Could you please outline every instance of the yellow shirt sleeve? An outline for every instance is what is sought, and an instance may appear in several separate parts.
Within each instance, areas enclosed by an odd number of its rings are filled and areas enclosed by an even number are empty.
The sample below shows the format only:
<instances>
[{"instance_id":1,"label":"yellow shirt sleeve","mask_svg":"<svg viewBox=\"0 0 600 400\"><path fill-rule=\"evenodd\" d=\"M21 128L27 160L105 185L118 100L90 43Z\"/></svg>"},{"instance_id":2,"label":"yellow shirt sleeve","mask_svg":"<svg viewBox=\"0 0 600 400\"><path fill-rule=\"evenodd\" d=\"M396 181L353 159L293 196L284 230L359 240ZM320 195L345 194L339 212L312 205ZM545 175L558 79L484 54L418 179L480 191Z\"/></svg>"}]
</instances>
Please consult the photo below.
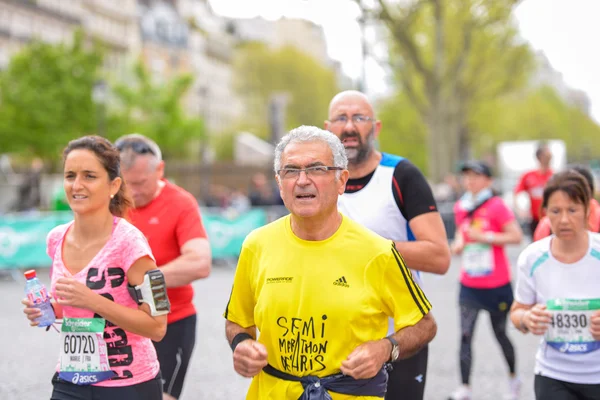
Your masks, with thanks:
<instances>
[{"instance_id":1,"label":"yellow shirt sleeve","mask_svg":"<svg viewBox=\"0 0 600 400\"><path fill-rule=\"evenodd\" d=\"M374 283L375 289L381 303L381 308L384 313L394 319L395 331L414 325L430 312L432 306L419 286L414 280L411 272L407 267L402 257L396 249L393 243L390 243L390 252L379 256L374 260L371 266L368 270L368 274L375 274L369 280Z\"/></svg>"},{"instance_id":2,"label":"yellow shirt sleeve","mask_svg":"<svg viewBox=\"0 0 600 400\"><path fill-rule=\"evenodd\" d=\"M254 316L254 312L256 301L254 290L254 274L256 265L256 258L253 252L245 242L241 251L236 270L230 297L223 315L226 319L239 325L244 328L247 328L255 325Z\"/></svg>"}]
</instances>

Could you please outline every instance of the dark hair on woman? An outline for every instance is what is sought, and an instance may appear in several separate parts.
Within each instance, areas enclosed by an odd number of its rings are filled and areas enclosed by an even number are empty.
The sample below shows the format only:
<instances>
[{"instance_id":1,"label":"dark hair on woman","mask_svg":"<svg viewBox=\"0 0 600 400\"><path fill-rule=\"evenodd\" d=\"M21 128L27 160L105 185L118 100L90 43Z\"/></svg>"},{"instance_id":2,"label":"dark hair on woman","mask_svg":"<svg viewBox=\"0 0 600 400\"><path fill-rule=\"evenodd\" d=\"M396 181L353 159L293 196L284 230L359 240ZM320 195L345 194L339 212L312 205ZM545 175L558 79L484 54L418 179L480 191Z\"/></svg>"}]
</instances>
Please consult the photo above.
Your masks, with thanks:
<instances>
[{"instance_id":1,"label":"dark hair on woman","mask_svg":"<svg viewBox=\"0 0 600 400\"><path fill-rule=\"evenodd\" d=\"M574 170L584 176L584 177L588 183L590 188L592 197L594 196L595 190L594 176L589 168L583 165L573 165L568 168Z\"/></svg>"},{"instance_id":2,"label":"dark hair on woman","mask_svg":"<svg viewBox=\"0 0 600 400\"><path fill-rule=\"evenodd\" d=\"M582 204L587 212L591 196L591 192L590 187L584 176L575 170L572 169L555 174L547 183L544 189L543 196L542 208L547 208L549 199L551 195L558 191L564 192L574 202Z\"/></svg>"},{"instance_id":3,"label":"dark hair on woman","mask_svg":"<svg viewBox=\"0 0 600 400\"><path fill-rule=\"evenodd\" d=\"M133 202L128 194L125 182L121 174L120 163L120 152L113 146L111 142L104 138L99 136L92 135L86 136L70 141L63 152L63 166L69 153L74 150L82 149L92 151L101 163L108 174L110 181L112 181L117 177L121 178L122 182L119 190L110 201L109 208L110 212L115 216L120 217L125 217L129 209L133 207Z\"/></svg>"}]
</instances>

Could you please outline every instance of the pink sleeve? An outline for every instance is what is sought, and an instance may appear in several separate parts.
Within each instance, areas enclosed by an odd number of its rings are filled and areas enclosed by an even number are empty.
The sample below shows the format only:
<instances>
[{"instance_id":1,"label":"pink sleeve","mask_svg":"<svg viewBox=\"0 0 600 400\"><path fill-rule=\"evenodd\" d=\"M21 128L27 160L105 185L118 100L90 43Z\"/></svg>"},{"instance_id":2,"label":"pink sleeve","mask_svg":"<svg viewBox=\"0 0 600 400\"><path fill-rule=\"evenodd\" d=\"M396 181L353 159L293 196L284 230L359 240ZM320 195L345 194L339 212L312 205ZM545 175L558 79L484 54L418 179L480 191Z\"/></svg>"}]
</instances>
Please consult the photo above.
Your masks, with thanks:
<instances>
[{"instance_id":1,"label":"pink sleeve","mask_svg":"<svg viewBox=\"0 0 600 400\"><path fill-rule=\"evenodd\" d=\"M138 260L146 256L155 261L155 260L147 240L140 231L132 226L130 230L124 234L122 240L118 241L123 244L122 253L123 270L127 273L130 267Z\"/></svg>"},{"instance_id":2,"label":"pink sleeve","mask_svg":"<svg viewBox=\"0 0 600 400\"><path fill-rule=\"evenodd\" d=\"M47 243L46 251L47 255L53 260L58 246L70 224L63 224L65 225L60 225L53 228L48 234L46 238L46 245Z\"/></svg>"},{"instance_id":3,"label":"pink sleeve","mask_svg":"<svg viewBox=\"0 0 600 400\"><path fill-rule=\"evenodd\" d=\"M498 198L493 211L494 218L497 222L500 229L505 225L510 222L516 219L515 218L514 214L511 209L507 206L501 198Z\"/></svg>"}]
</instances>

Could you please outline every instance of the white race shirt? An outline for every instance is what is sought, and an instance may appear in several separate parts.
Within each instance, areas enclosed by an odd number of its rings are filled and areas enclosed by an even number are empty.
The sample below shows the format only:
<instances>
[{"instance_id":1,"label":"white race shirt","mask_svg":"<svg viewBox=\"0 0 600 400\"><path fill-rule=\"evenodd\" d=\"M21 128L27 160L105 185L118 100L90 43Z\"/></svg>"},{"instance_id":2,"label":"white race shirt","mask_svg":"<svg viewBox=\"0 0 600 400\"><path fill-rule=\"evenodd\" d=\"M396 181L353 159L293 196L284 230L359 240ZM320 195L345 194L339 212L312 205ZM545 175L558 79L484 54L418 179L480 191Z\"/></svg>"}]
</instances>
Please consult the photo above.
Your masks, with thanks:
<instances>
[{"instance_id":1,"label":"white race shirt","mask_svg":"<svg viewBox=\"0 0 600 400\"><path fill-rule=\"evenodd\" d=\"M529 245L520 255L518 261L518 280L515 293L515 301L527 305L554 303L559 306L571 305L576 310L555 311L552 339L548 334L543 337L537 351L535 373L551 378L567 382L582 384L600 384L600 351L598 342L589 342L589 321L583 315L587 313L581 310L592 299L600 299L600 234L589 232L589 250L581 260L571 264L565 264L555 259L550 250L550 244L554 236L548 237ZM554 342L549 344L549 339Z\"/></svg>"}]
</instances>

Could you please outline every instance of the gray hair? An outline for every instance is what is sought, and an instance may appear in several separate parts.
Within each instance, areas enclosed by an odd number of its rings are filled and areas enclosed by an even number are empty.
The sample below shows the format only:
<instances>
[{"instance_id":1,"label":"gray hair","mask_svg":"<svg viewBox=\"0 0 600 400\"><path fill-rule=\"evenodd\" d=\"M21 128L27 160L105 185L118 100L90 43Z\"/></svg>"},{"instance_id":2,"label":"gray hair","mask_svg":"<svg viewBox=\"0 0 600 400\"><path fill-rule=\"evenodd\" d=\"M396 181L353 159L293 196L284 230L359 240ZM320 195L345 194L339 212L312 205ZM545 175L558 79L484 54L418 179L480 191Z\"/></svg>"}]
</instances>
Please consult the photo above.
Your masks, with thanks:
<instances>
[{"instance_id":1,"label":"gray hair","mask_svg":"<svg viewBox=\"0 0 600 400\"><path fill-rule=\"evenodd\" d=\"M120 151L121 164L124 169L128 169L133 166L138 156L142 155L151 157L153 160L150 164L151 168L155 168L162 159L162 154L159 146L154 141L143 135L137 133L133 133L121 137L115 141L115 145L117 148L121 147L121 144L126 142L132 144L136 142L145 144L151 151L151 152L140 154L142 153L137 152L130 146L125 145Z\"/></svg>"},{"instance_id":2,"label":"gray hair","mask_svg":"<svg viewBox=\"0 0 600 400\"><path fill-rule=\"evenodd\" d=\"M327 144L331 150L333 157L333 166L347 169L348 161L345 149L342 143L336 135L330 132L314 126L304 126L304 125L292 130L280 140L275 149L274 166L275 174L281 169L281 156L287 145L294 143L321 142ZM336 171L336 177L339 178L341 171Z\"/></svg>"}]
</instances>

